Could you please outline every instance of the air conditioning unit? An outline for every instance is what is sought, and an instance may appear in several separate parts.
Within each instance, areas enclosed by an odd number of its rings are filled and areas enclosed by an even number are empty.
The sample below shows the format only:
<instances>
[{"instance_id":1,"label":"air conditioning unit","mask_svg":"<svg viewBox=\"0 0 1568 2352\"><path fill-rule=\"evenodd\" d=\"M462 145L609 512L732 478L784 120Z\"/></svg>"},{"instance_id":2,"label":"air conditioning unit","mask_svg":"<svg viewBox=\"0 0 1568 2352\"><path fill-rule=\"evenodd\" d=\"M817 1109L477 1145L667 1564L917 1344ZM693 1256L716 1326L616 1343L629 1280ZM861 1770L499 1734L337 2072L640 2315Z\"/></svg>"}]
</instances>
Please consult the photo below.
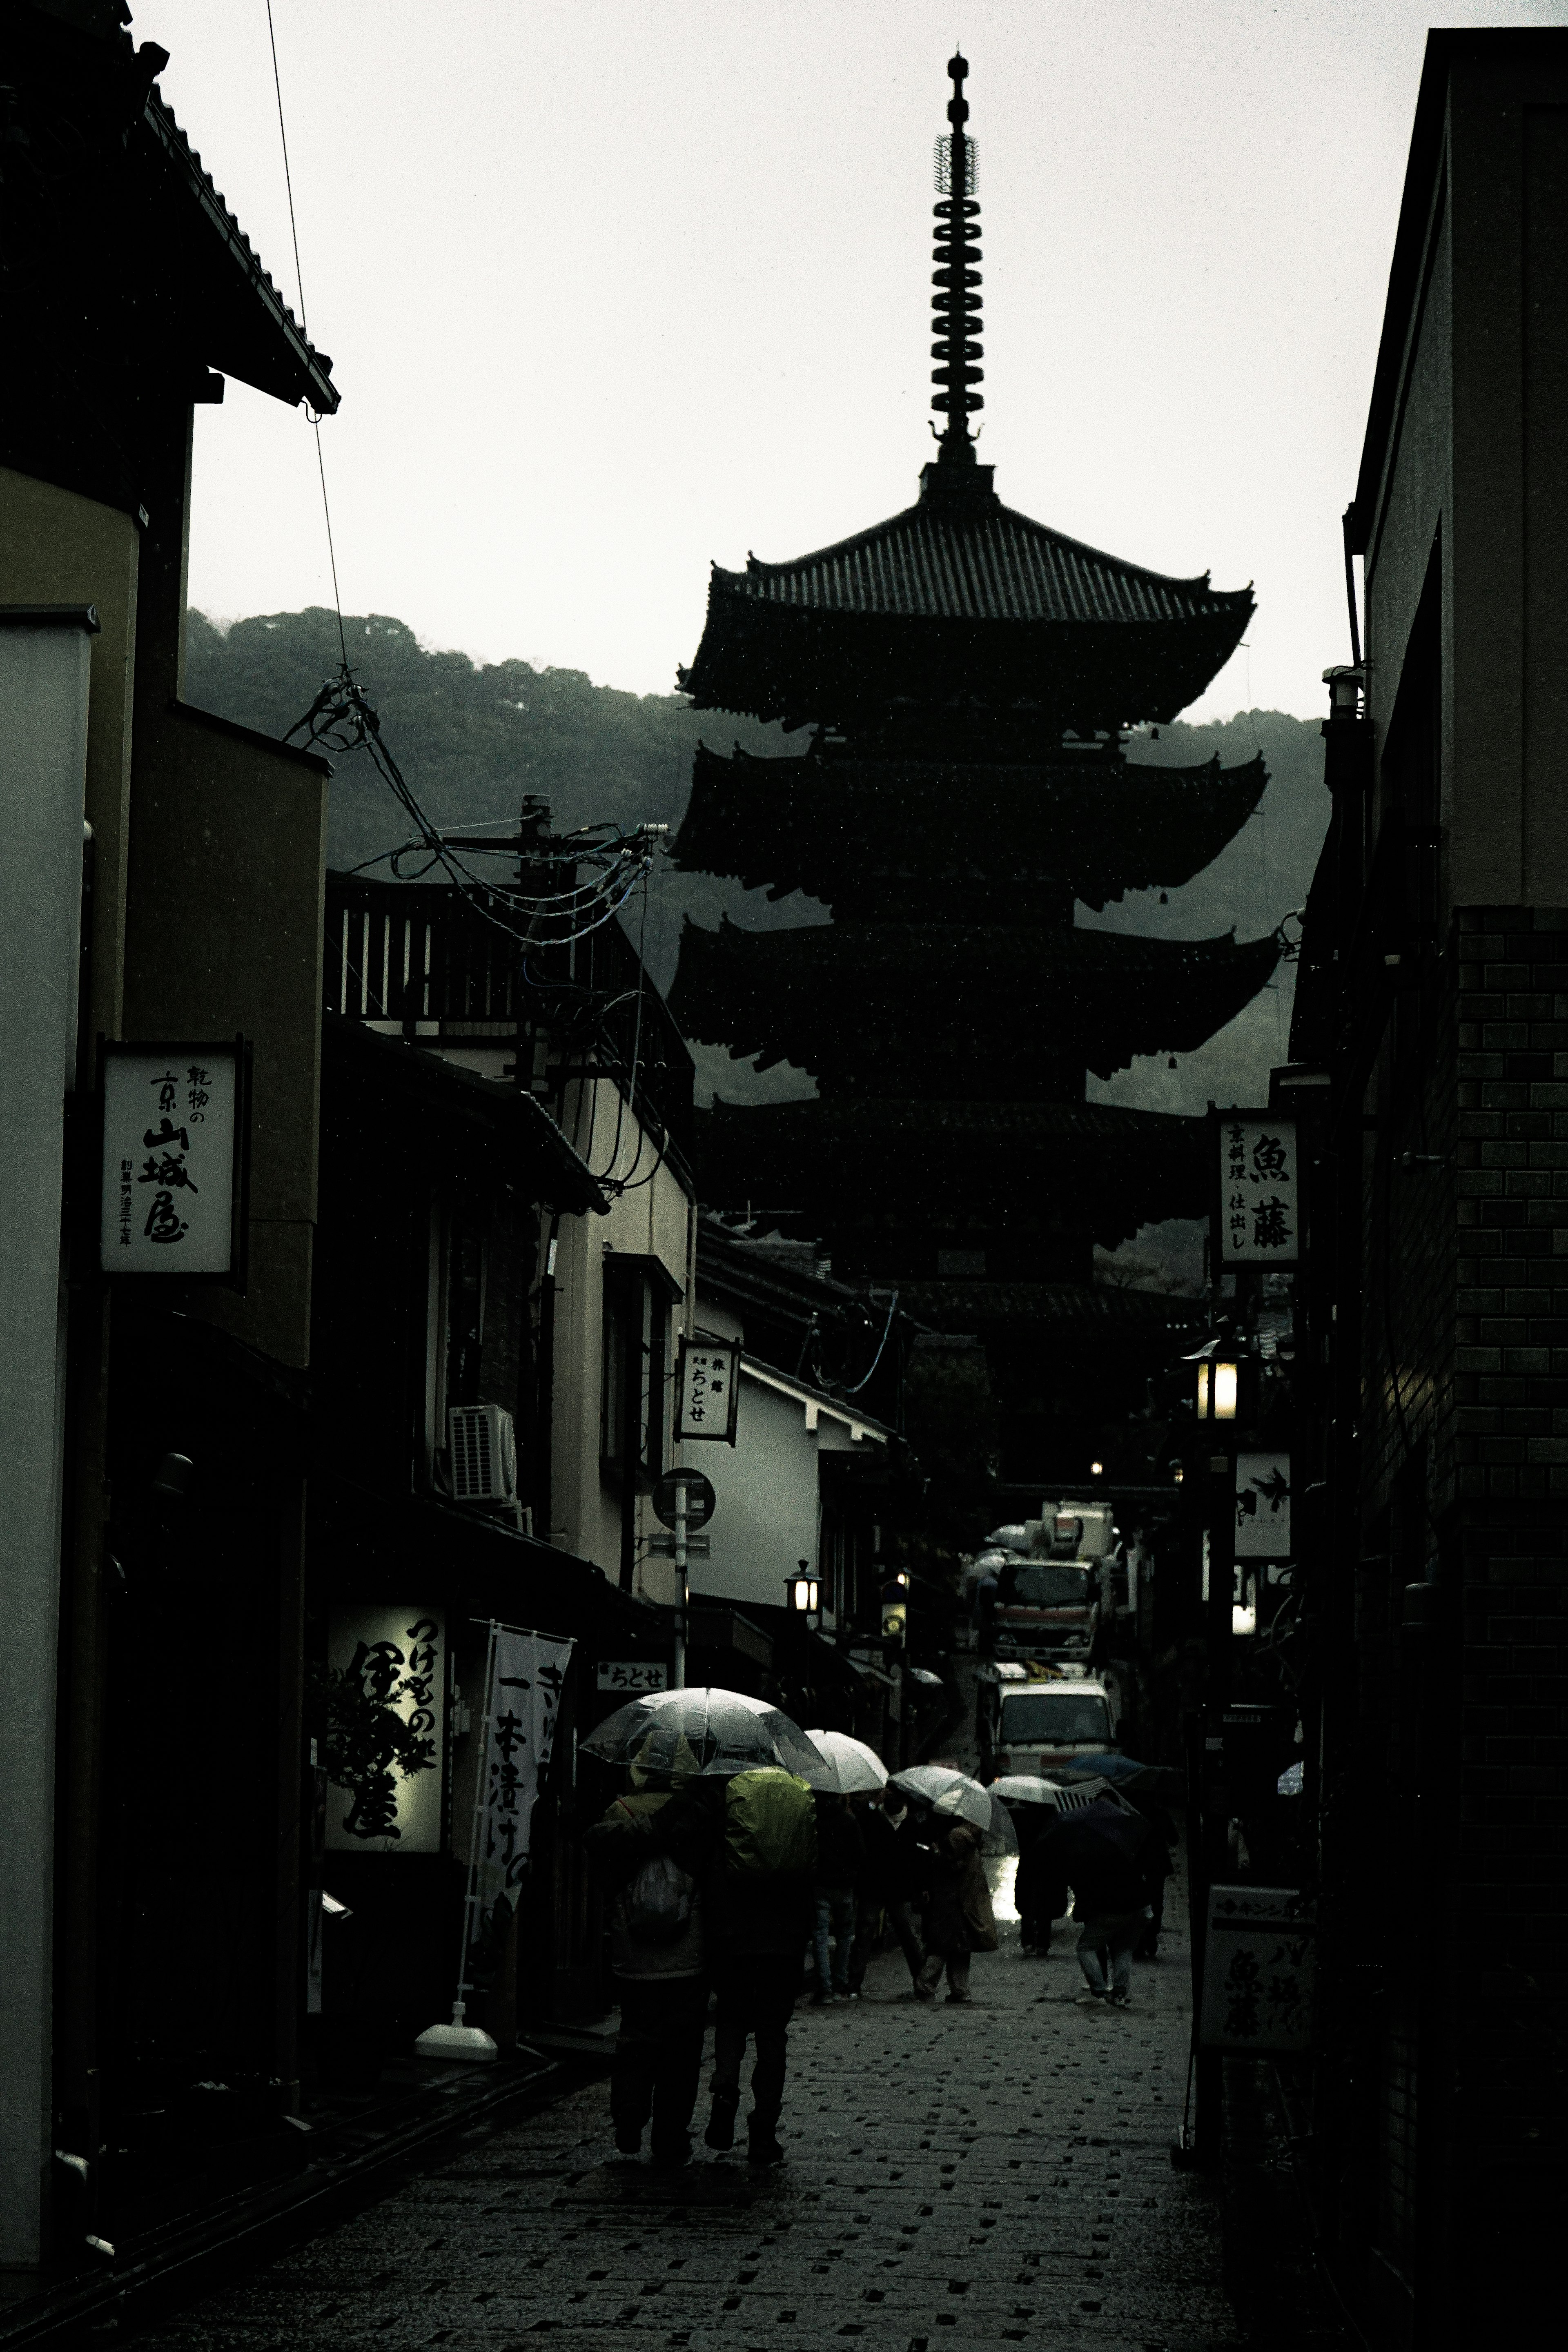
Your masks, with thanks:
<instances>
[{"instance_id":1,"label":"air conditioning unit","mask_svg":"<svg viewBox=\"0 0 1568 2352\"><path fill-rule=\"evenodd\" d=\"M459 1502L512 1502L517 1496L517 1466L514 1426L511 1413L494 1404L450 1407L448 1413L448 1459L452 1496Z\"/></svg>"}]
</instances>

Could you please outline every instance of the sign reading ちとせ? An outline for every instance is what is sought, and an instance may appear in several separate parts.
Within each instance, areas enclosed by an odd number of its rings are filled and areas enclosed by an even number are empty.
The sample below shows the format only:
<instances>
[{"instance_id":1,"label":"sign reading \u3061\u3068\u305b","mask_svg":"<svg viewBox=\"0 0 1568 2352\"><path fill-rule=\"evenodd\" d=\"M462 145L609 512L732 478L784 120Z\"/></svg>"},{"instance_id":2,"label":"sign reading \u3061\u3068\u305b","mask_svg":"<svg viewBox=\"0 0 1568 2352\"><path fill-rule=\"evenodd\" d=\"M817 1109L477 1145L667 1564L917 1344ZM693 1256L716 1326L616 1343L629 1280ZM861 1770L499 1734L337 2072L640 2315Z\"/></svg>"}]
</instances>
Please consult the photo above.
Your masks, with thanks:
<instances>
[{"instance_id":1,"label":"sign reading \u3061\u3068\u305b","mask_svg":"<svg viewBox=\"0 0 1568 2352\"><path fill-rule=\"evenodd\" d=\"M681 1339L677 1385L676 1438L680 1441L710 1440L735 1444L738 1426L738 1392L741 1349L737 1343Z\"/></svg>"}]
</instances>

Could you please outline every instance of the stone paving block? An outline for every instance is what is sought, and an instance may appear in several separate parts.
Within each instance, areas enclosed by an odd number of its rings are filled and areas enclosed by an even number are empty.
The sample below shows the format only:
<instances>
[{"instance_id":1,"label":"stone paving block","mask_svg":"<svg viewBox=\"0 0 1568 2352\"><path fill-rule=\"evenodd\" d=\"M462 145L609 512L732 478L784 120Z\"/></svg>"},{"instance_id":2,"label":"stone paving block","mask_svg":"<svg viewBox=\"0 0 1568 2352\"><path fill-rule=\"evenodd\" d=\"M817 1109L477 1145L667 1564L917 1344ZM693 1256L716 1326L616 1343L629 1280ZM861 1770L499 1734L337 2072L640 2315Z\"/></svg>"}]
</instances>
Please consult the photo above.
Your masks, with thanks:
<instances>
[{"instance_id":1,"label":"stone paving block","mask_svg":"<svg viewBox=\"0 0 1568 2352\"><path fill-rule=\"evenodd\" d=\"M672 2179L614 2157L602 2084L462 2151L360 2215L138 2337L150 2352L356 2352L441 2345L447 2352L605 2352L624 2344L640 2352L808 2352L852 2342L868 2352L957 2352L1016 2342L1059 2352L1220 2352L1241 2340L1220 2285L1217 2210L1209 2183L1168 2163L1185 2084L1188 1979L1179 1886L1173 1888L1162 1962L1137 1969L1131 2011L1083 2010L1071 1948L1060 1939L1046 1961L1025 1961L1010 1928L998 1953L974 1960L975 2001L964 2009L915 2005L896 1957L874 1963L862 2002L797 2013L784 2126L787 2165L754 2179L741 2158L700 2155L689 2173Z\"/></svg>"}]
</instances>

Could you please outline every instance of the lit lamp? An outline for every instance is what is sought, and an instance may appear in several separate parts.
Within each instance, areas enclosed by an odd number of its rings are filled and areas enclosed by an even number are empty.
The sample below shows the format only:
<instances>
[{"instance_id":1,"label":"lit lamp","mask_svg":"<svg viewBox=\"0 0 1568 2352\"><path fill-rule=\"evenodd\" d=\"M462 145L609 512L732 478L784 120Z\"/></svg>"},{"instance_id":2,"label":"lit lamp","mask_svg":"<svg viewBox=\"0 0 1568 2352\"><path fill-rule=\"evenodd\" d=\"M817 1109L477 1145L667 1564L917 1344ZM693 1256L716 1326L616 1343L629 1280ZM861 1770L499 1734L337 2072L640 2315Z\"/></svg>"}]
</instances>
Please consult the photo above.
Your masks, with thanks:
<instances>
[{"instance_id":1,"label":"lit lamp","mask_svg":"<svg viewBox=\"0 0 1568 2352\"><path fill-rule=\"evenodd\" d=\"M792 1612L805 1617L810 1625L819 1614L819 1580L808 1573L808 1561L800 1560L796 1576L786 1579L786 1604Z\"/></svg>"},{"instance_id":2,"label":"lit lamp","mask_svg":"<svg viewBox=\"0 0 1568 2352\"><path fill-rule=\"evenodd\" d=\"M910 1580L908 1575L900 1572L881 1591L882 1633L885 1639L907 1640L908 1606Z\"/></svg>"},{"instance_id":3,"label":"lit lamp","mask_svg":"<svg viewBox=\"0 0 1568 2352\"><path fill-rule=\"evenodd\" d=\"M1201 1420L1236 1421L1237 1416L1240 1366L1233 1360L1217 1358L1200 1361L1197 1367L1197 1417Z\"/></svg>"},{"instance_id":4,"label":"lit lamp","mask_svg":"<svg viewBox=\"0 0 1568 2352\"><path fill-rule=\"evenodd\" d=\"M1104 1466L1102 1462L1097 1460L1090 1463L1090 1475L1096 1478L1102 1476Z\"/></svg>"}]
</instances>

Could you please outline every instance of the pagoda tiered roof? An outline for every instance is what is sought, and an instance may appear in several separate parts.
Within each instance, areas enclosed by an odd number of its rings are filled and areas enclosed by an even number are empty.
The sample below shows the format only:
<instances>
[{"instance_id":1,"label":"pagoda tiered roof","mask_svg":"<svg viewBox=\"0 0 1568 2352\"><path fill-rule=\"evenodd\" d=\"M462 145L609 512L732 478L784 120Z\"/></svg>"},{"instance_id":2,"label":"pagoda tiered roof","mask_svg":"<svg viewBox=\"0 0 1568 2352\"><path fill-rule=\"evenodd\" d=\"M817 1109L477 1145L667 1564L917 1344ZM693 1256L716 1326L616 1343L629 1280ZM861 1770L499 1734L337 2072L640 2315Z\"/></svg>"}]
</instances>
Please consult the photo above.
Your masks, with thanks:
<instances>
[{"instance_id":1,"label":"pagoda tiered roof","mask_svg":"<svg viewBox=\"0 0 1568 2352\"><path fill-rule=\"evenodd\" d=\"M1211 1169L1205 1118L1089 1103L915 1097L822 1098L746 1107L718 1100L700 1121L700 1150L703 1194L717 1201L746 1198L764 1177L771 1196L795 1203L837 1233L918 1234L936 1227L1016 1224L1025 1203L1032 1215L1112 1247L1154 1219L1206 1215ZM888 1171L915 1166L921 1171L917 1193L889 1186Z\"/></svg>"},{"instance_id":2,"label":"pagoda tiered roof","mask_svg":"<svg viewBox=\"0 0 1568 2352\"><path fill-rule=\"evenodd\" d=\"M685 1035L761 1056L763 1068L784 1058L826 1083L842 1080L862 1093L893 1092L883 1074L921 1071L931 1092L942 1091L942 1071L964 1074L952 1092L1026 1093L1058 1077L1065 1063L1107 1077L1139 1055L1194 1050L1243 1009L1272 976L1282 949L1276 934L1241 944L1231 935L1184 942L1109 930L996 924L847 922L750 932L725 919L711 931L686 919L670 1007Z\"/></svg>"},{"instance_id":3,"label":"pagoda tiered roof","mask_svg":"<svg viewBox=\"0 0 1568 2352\"><path fill-rule=\"evenodd\" d=\"M894 705L1032 709L1082 729L1166 720L1196 698L1236 647L1255 606L1250 589L1215 591L1207 577L1172 578L1102 552L1004 506L990 485L994 469L944 455L924 471L919 501L876 527L788 562L749 558L743 573L713 567L705 631L693 663L679 677L697 707L750 713L764 719L850 723Z\"/></svg>"},{"instance_id":4,"label":"pagoda tiered roof","mask_svg":"<svg viewBox=\"0 0 1568 2352\"><path fill-rule=\"evenodd\" d=\"M933 887L949 895L967 885L994 897L999 864L1012 876L1008 905L1014 919L1026 910L1032 888L1050 887L1097 909L1130 890L1182 885L1208 866L1257 808L1268 779L1262 757L1226 771L1215 758L1191 768L1153 766L1089 753L1035 763L817 756L765 759L737 749L729 758L698 746L691 798L672 852L680 869L733 876L750 888L767 886L773 899L802 890L843 916L858 915Z\"/></svg>"}]
</instances>

